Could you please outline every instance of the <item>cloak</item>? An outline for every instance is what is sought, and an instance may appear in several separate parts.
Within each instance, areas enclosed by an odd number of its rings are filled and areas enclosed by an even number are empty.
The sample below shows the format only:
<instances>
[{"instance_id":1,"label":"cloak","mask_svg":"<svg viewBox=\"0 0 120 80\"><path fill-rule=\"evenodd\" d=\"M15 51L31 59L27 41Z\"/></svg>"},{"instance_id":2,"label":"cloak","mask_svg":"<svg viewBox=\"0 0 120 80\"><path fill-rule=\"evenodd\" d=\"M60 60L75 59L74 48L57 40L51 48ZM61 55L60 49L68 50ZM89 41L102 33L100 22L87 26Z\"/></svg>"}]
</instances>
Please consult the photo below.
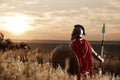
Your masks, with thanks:
<instances>
[{"instance_id":1,"label":"cloak","mask_svg":"<svg viewBox=\"0 0 120 80\"><path fill-rule=\"evenodd\" d=\"M89 75L93 76L92 75L92 52L91 47L87 40L83 39L84 40L80 40L80 38L73 40L70 46L72 48L76 55L78 59L80 71L79 70L80 74L84 74L85 72L89 72Z\"/></svg>"}]
</instances>

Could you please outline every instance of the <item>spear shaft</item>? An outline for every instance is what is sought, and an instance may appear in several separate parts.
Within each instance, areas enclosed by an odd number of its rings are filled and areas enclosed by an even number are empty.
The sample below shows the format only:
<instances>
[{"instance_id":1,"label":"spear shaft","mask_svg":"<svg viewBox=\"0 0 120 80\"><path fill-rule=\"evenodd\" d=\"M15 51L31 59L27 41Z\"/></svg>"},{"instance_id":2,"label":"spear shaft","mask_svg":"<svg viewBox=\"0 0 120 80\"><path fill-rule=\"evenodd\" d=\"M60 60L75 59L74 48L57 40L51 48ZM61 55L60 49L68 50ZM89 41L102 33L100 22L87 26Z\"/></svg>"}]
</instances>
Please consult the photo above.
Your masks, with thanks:
<instances>
[{"instance_id":1,"label":"spear shaft","mask_svg":"<svg viewBox=\"0 0 120 80\"><path fill-rule=\"evenodd\" d=\"M101 52L101 57L103 57L104 51L104 46L105 34L105 23L103 23L102 34L102 39Z\"/></svg>"},{"instance_id":2,"label":"spear shaft","mask_svg":"<svg viewBox=\"0 0 120 80\"><path fill-rule=\"evenodd\" d=\"M104 51L104 46L105 34L105 23L103 23L102 34L102 38L101 51L101 57L103 57ZM100 62L99 76L100 75L102 75L102 62Z\"/></svg>"}]
</instances>

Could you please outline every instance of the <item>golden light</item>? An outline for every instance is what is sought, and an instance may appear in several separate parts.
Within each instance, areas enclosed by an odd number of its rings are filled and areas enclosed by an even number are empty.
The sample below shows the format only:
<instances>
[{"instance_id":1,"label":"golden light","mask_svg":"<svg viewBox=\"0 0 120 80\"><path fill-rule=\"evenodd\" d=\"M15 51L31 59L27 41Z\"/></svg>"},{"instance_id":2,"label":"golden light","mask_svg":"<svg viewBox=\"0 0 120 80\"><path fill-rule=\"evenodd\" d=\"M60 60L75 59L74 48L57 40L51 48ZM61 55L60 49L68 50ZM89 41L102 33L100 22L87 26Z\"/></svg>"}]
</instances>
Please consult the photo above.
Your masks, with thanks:
<instances>
[{"instance_id":1,"label":"golden light","mask_svg":"<svg viewBox=\"0 0 120 80\"><path fill-rule=\"evenodd\" d=\"M11 14L13 15L8 15L4 17L5 24L4 29L5 30L11 32L13 34L17 35L22 34L31 29L32 28L30 24L31 18L29 16L21 14L13 14L15 15Z\"/></svg>"}]
</instances>

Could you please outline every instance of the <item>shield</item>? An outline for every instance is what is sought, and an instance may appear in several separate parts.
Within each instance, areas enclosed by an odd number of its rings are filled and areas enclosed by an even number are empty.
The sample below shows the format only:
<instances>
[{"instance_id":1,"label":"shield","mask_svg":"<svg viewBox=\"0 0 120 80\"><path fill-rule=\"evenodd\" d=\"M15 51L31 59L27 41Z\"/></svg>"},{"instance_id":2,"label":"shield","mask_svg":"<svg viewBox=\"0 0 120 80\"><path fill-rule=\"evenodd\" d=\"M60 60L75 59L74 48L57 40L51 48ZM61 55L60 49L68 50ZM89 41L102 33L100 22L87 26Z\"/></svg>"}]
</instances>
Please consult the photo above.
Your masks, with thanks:
<instances>
[{"instance_id":1,"label":"shield","mask_svg":"<svg viewBox=\"0 0 120 80\"><path fill-rule=\"evenodd\" d=\"M79 66L78 62L79 64L77 57L72 49L67 45L59 45L53 50L52 55L52 64L53 68L57 68L59 64L63 70L64 69L66 68L66 60L68 60L68 67L67 72L73 75L76 74L78 74L79 70Z\"/></svg>"}]
</instances>

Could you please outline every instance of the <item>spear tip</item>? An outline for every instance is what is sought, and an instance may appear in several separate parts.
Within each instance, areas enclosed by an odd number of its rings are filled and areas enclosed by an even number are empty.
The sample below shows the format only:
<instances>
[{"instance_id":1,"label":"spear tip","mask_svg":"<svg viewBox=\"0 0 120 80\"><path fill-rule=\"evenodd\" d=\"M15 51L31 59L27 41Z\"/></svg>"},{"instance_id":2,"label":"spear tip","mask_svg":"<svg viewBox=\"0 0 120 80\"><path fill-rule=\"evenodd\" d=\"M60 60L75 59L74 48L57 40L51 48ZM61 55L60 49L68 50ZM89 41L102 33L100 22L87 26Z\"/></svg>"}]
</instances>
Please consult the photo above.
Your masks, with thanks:
<instances>
[{"instance_id":1,"label":"spear tip","mask_svg":"<svg viewBox=\"0 0 120 80\"><path fill-rule=\"evenodd\" d=\"M102 32L104 35L105 31L105 21L103 24Z\"/></svg>"}]
</instances>

